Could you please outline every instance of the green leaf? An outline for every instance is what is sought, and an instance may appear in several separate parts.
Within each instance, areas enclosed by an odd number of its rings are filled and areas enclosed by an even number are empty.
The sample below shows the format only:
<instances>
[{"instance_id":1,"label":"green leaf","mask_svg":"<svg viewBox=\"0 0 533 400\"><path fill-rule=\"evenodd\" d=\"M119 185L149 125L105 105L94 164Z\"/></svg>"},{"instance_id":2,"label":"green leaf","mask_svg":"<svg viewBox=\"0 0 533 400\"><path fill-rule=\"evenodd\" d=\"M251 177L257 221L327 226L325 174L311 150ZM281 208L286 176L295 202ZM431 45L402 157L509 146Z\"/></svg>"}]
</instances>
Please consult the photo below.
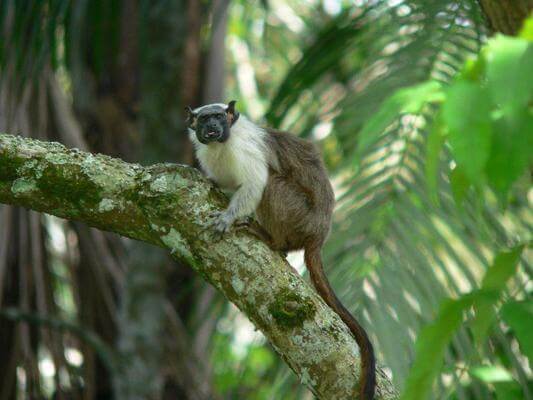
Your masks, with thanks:
<instances>
[{"instance_id":1,"label":"green leaf","mask_svg":"<svg viewBox=\"0 0 533 400\"><path fill-rule=\"evenodd\" d=\"M490 326L496 318L496 314L494 311L494 305L505 288L509 279L516 274L518 262L522 253L524 246L522 245L516 247L509 251L500 253L496 256L492 265L487 271L481 285L481 290L487 293L492 293L492 296L481 296L477 298L474 305L476 312L476 316L472 324L472 332L477 343L481 344L485 337Z\"/></svg>"},{"instance_id":2,"label":"green leaf","mask_svg":"<svg viewBox=\"0 0 533 400\"><path fill-rule=\"evenodd\" d=\"M486 383L503 382L508 382L513 381L513 378L509 371L507 371L504 367L491 365L489 366L484 366L474 367L469 370L470 374L480 380Z\"/></svg>"},{"instance_id":3,"label":"green leaf","mask_svg":"<svg viewBox=\"0 0 533 400\"><path fill-rule=\"evenodd\" d=\"M524 400L524 393L519 383L515 382L499 382L494 384L494 388L496 393L496 400Z\"/></svg>"},{"instance_id":4,"label":"green leaf","mask_svg":"<svg viewBox=\"0 0 533 400\"><path fill-rule=\"evenodd\" d=\"M513 113L509 112L494 122L494 127L493 142L489 159L487 163L486 171L489 183L498 194L504 199L506 194L514 181L520 177L526 169L531 156L531 150L533 147L533 116L525 107Z\"/></svg>"},{"instance_id":5,"label":"green leaf","mask_svg":"<svg viewBox=\"0 0 533 400\"><path fill-rule=\"evenodd\" d=\"M450 182L454 198L459 208L462 208L462 205L467 193L467 192L471 185L469 180L461 167L457 166L450 172Z\"/></svg>"},{"instance_id":6,"label":"green leaf","mask_svg":"<svg viewBox=\"0 0 533 400\"><path fill-rule=\"evenodd\" d=\"M480 56L474 59L468 59L462 69L458 75L458 80L464 80L476 82L480 82L484 78L486 69L486 61L485 57Z\"/></svg>"},{"instance_id":7,"label":"green leaf","mask_svg":"<svg viewBox=\"0 0 533 400\"><path fill-rule=\"evenodd\" d=\"M491 138L491 124L489 116L491 111L491 106L488 94L485 90L476 84L470 82L458 81L447 90L447 97L442 109L443 120L447 124L449 132L449 142L454 156L458 165L462 168L471 182L479 182L483 180L483 171L490 154Z\"/></svg>"},{"instance_id":8,"label":"green leaf","mask_svg":"<svg viewBox=\"0 0 533 400\"><path fill-rule=\"evenodd\" d=\"M443 100L443 94L441 84L435 81L428 81L418 85L398 90L385 101L377 113L374 114L364 125L359 135L358 151L361 152L368 147L369 144L373 143L378 136L403 113L420 113L425 104L435 102L439 102Z\"/></svg>"},{"instance_id":9,"label":"green leaf","mask_svg":"<svg viewBox=\"0 0 533 400\"><path fill-rule=\"evenodd\" d=\"M508 280L516 273L516 268L522 252L524 248L524 245L519 245L508 251L499 253L495 258L493 264L488 270L482 281L481 290L495 290L500 291L504 289Z\"/></svg>"},{"instance_id":10,"label":"green leaf","mask_svg":"<svg viewBox=\"0 0 533 400\"><path fill-rule=\"evenodd\" d=\"M456 300L446 300L442 303L437 316L433 322L427 325L421 330L416 343L416 357L408 376L405 389L400 399L403 400L422 400L427 398L430 393L434 381L441 369L445 351L451 340L453 335L460 325L463 319L463 312L470 307L473 303L475 295L465 295Z\"/></svg>"},{"instance_id":11,"label":"green leaf","mask_svg":"<svg viewBox=\"0 0 533 400\"><path fill-rule=\"evenodd\" d=\"M516 38L499 35L489 41L485 49L484 55L487 61L487 86L493 101L505 110L511 108L522 107L526 106L532 97L533 89L533 79L531 79L531 74L533 70L533 45L524 39Z\"/></svg>"},{"instance_id":12,"label":"green leaf","mask_svg":"<svg viewBox=\"0 0 533 400\"><path fill-rule=\"evenodd\" d=\"M533 363L533 301L531 300L520 302L510 302L505 304L502 309L502 316L504 320L513 330L518 340L522 352L527 356L531 363Z\"/></svg>"},{"instance_id":13,"label":"green leaf","mask_svg":"<svg viewBox=\"0 0 533 400\"><path fill-rule=\"evenodd\" d=\"M530 17L525 20L522 28L518 36L529 41L533 41L533 17Z\"/></svg>"},{"instance_id":14,"label":"green leaf","mask_svg":"<svg viewBox=\"0 0 533 400\"><path fill-rule=\"evenodd\" d=\"M443 132L444 128L439 117L438 116L433 125L427 140L426 159L425 171L429 195L433 202L438 206L438 176L439 178L440 157L441 151L445 140L445 136Z\"/></svg>"}]
</instances>

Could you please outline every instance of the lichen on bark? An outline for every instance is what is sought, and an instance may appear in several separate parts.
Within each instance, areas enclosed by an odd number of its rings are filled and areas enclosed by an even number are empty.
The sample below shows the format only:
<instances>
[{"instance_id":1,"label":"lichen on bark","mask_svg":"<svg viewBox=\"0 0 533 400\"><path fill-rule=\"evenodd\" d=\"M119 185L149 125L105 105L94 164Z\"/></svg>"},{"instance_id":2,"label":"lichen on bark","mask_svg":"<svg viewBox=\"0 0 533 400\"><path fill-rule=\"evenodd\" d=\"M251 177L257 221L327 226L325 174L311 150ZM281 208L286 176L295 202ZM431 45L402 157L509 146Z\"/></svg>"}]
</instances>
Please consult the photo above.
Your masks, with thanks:
<instances>
[{"instance_id":1,"label":"lichen on bark","mask_svg":"<svg viewBox=\"0 0 533 400\"><path fill-rule=\"evenodd\" d=\"M232 231L220 240L215 240L208 226L208 215L228 204L226 197L195 169L183 165L161 164L145 167L104 156L67 149L58 143L48 143L0 133L0 203L17 205L44 212L68 219L81 221L95 227L166 248L177 258L185 261L241 309L264 334L279 354L298 375L302 383L306 385L321 399L355 399L359 367L358 349L349 331L339 318L281 256L244 231ZM378 372L378 399L396 399L397 395L391 383L383 373Z\"/></svg>"}]
</instances>

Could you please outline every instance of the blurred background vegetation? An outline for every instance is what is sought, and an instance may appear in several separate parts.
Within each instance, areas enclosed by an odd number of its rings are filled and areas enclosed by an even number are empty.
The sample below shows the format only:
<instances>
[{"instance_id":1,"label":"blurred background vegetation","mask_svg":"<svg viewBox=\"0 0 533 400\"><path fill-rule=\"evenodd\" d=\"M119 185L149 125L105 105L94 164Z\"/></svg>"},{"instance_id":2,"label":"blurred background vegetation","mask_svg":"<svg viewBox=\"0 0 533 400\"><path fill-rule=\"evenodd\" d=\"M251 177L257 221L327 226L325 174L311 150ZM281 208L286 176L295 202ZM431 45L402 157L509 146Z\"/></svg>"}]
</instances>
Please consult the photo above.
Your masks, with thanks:
<instances>
[{"instance_id":1,"label":"blurred background vegetation","mask_svg":"<svg viewBox=\"0 0 533 400\"><path fill-rule=\"evenodd\" d=\"M315 140L323 151L338 198L333 230L325 250L326 270L338 295L369 331L380 363L406 399L533 399L533 314L530 249L533 193L531 186L533 62L533 22L515 38L501 36L488 40L494 30L515 36L532 6L532 1L316 0L140 0L0 0L0 130L145 163L162 162L194 163L184 124L184 106L237 99L240 110L254 120ZM0 399L62 399L309 399L313 398L245 317L185 265L177 265L161 250L78 224L14 207L0 206ZM110 348L119 348L125 367L110 372L106 360ZM301 254L290 254L289 261L304 274ZM135 388L136 396L125 396L128 384Z\"/></svg>"}]
</instances>

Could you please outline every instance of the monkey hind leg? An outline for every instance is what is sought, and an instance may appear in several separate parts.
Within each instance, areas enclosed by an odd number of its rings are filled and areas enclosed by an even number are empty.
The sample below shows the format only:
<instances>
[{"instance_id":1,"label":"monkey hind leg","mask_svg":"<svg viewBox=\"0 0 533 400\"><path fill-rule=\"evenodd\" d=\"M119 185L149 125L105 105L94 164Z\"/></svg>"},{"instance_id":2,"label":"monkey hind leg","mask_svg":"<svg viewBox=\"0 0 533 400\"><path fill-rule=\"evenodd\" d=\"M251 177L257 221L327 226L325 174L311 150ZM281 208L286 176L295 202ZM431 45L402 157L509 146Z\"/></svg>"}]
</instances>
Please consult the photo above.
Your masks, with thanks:
<instances>
[{"instance_id":1,"label":"monkey hind leg","mask_svg":"<svg viewBox=\"0 0 533 400\"><path fill-rule=\"evenodd\" d=\"M259 224L254 221L245 221L237 224L236 228L245 229L249 233L266 244L271 250L280 252L283 258L286 258L288 254L287 250L283 246L279 246L273 239L269 232Z\"/></svg>"},{"instance_id":2,"label":"monkey hind leg","mask_svg":"<svg viewBox=\"0 0 533 400\"><path fill-rule=\"evenodd\" d=\"M252 220L244 220L235 224L235 228L245 230L249 233L258 239L262 241L268 245L272 248L273 242L271 235L260 225L256 222Z\"/></svg>"}]
</instances>

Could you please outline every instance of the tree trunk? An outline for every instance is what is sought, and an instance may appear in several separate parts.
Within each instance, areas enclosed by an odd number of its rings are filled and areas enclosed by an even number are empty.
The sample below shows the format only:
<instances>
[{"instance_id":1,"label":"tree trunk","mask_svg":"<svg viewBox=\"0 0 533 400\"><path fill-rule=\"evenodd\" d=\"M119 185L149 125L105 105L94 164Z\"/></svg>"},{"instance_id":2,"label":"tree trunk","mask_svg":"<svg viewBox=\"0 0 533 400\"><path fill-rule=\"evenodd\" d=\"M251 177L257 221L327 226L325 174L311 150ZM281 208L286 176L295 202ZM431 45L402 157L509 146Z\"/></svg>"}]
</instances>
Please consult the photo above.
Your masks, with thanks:
<instances>
[{"instance_id":1,"label":"tree trunk","mask_svg":"<svg viewBox=\"0 0 533 400\"><path fill-rule=\"evenodd\" d=\"M18 205L72 220L78 220L100 229L107 230L165 248L178 260L184 260L242 310L265 335L279 354L298 375L302 383L306 385L321 399L355 399L360 364L356 344L347 328L340 319L287 263L263 244L244 232L234 232L219 241L214 241L208 228L208 216L227 204L226 198L196 170L182 165L156 165L145 168L108 157L66 149L62 145L0 134L0 202ZM378 399L396 399L397 395L385 375L378 371Z\"/></svg>"},{"instance_id":2,"label":"tree trunk","mask_svg":"<svg viewBox=\"0 0 533 400\"><path fill-rule=\"evenodd\" d=\"M522 26L523 22L530 14L533 9L533 0L479 0L479 2L487 21L490 30L494 32L500 32L509 35L516 35Z\"/></svg>"}]
</instances>

